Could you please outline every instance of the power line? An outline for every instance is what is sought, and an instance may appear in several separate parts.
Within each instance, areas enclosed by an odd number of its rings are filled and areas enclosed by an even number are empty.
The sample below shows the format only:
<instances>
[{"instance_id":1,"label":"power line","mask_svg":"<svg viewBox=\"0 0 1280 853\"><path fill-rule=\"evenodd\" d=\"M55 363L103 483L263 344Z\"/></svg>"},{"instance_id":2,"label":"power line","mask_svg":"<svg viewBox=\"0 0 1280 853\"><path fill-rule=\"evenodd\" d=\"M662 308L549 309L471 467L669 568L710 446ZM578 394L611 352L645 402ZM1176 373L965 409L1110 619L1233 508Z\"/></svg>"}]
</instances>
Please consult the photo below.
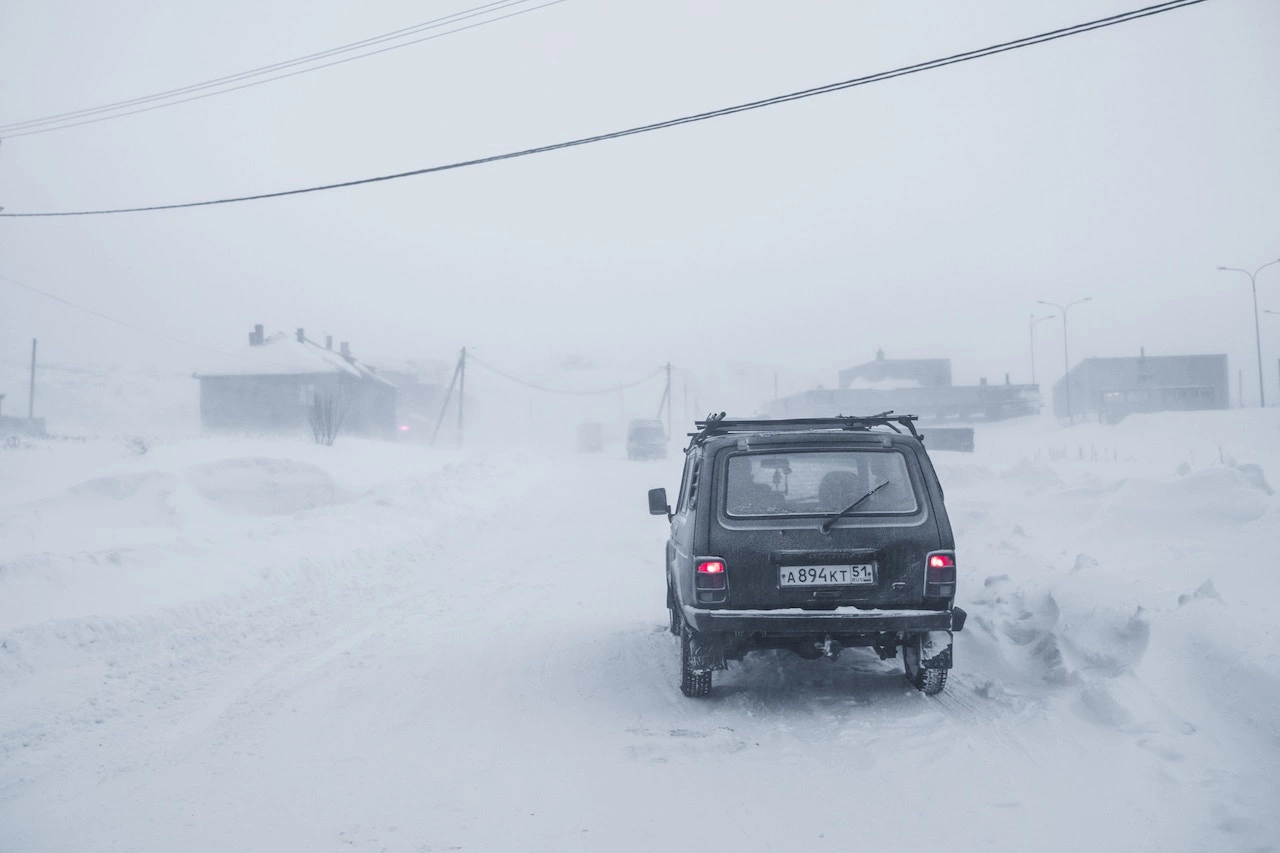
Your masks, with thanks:
<instances>
[{"instance_id":1,"label":"power line","mask_svg":"<svg viewBox=\"0 0 1280 853\"><path fill-rule=\"evenodd\" d=\"M182 94L220 84L239 80L326 57L433 27L445 22L470 16L466 14L473 12L480 14L491 7L522 3L529 0L500 0L405 28L326 50L217 78L204 82L93 107L61 113L25 121L0 124L0 131L15 129L59 121Z\"/></svg>"},{"instance_id":2,"label":"power line","mask_svg":"<svg viewBox=\"0 0 1280 853\"><path fill-rule=\"evenodd\" d=\"M206 346L137 325L108 315L31 286L1 274L0 280L89 314L112 323L174 342L186 346L225 356L277 367L293 368L296 366L247 356Z\"/></svg>"},{"instance_id":3,"label":"power line","mask_svg":"<svg viewBox=\"0 0 1280 853\"><path fill-rule=\"evenodd\" d=\"M1023 38L891 70L732 106L621 130L522 150L386 175L296 189L201 201L136 207L75 211L0 213L0 217L42 217L99 215L181 209L261 200L333 190L436 173L529 156L662 130L809 98L923 72L1032 46L1156 15L1205 2L1207 0L1173 0L1167 2Z\"/></svg>"},{"instance_id":4,"label":"power line","mask_svg":"<svg viewBox=\"0 0 1280 853\"><path fill-rule=\"evenodd\" d=\"M533 0L499 0L481 6L346 45L199 83L149 95L0 126L0 133L7 138L15 138L71 128L150 111L240 90L373 56L501 21L561 3L568 0L554 0L434 34L327 62L319 60L371 46L397 40L423 31L447 26L528 3ZM299 70L252 79L309 63L315 63Z\"/></svg>"},{"instance_id":5,"label":"power line","mask_svg":"<svg viewBox=\"0 0 1280 853\"><path fill-rule=\"evenodd\" d=\"M663 372L666 368L659 368L652 373L634 381L603 389L581 390L553 389L520 378L502 370L480 359L468 352L466 356L467 360L475 363L508 380L532 389L547 393L570 396L595 396L609 394L637 386L649 381Z\"/></svg>"}]
</instances>

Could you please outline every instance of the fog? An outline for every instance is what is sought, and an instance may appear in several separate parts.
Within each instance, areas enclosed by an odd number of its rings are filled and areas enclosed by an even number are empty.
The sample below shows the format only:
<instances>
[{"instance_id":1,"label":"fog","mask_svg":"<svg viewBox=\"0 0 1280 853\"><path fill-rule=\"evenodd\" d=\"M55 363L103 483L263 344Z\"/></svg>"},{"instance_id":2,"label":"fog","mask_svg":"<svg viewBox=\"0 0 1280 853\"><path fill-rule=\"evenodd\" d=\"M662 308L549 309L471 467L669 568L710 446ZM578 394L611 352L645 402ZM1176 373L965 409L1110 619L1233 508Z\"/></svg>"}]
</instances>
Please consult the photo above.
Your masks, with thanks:
<instances>
[{"instance_id":1,"label":"fog","mask_svg":"<svg viewBox=\"0 0 1280 853\"><path fill-rule=\"evenodd\" d=\"M0 219L0 274L149 331L125 328L1 281L0 356L10 368L24 363L33 336L50 362L196 371L209 353L148 332L220 350L242 346L251 325L341 337L365 360L451 360L462 345L512 372L573 357L596 360L623 383L669 360L687 372L743 363L796 374L797 391L875 355L953 358L956 382L1030 380L1028 320L1040 301L1093 300L1071 312L1071 357L1227 352L1234 391L1243 368L1246 401L1257 402L1249 282L1216 266L1255 267L1279 255L1280 58L1273 49L1280 8L1265 0L1221 0L1012 53L710 122L502 163L326 193L200 209L96 217ZM8 214L158 204L279 190L407 170L614 130L909 64L1126 10L1117 2L917 4L747 2L607 4L573 0L472 30L266 85L83 127L8 139L0 147L0 203ZM293 57L457 11L444 3L294 4L47 3L11 0L0 13L0 118L17 121L167 89ZM1039 381L1061 376L1061 324L1037 328ZM1275 395L1280 319L1263 314L1263 350L1270 393ZM1258 276L1260 306L1280 310L1280 266Z\"/></svg>"},{"instance_id":2,"label":"fog","mask_svg":"<svg viewBox=\"0 0 1280 853\"><path fill-rule=\"evenodd\" d=\"M1266 571L1280 528L1280 315L1260 314L1267 408L1260 407L1253 307L1247 276L1220 266L1257 270L1259 309L1280 310L1280 5L1272 0L1208 0L995 56L681 126L426 175L264 200L109 215L27 216L210 201L372 178L580 139L857 78L1129 11L1119 0L920 2L502 0L412 46L172 106L34 134L21 122L171 90L337 47L468 9L442 0L314 3L2 0L0 33L0 851L18 853L100 850L604 851L703 850L1261 851L1280 840L1280 574ZM696 417L866 415L889 409L921 416L784 424L716 421L688 439Z\"/></svg>"}]
</instances>

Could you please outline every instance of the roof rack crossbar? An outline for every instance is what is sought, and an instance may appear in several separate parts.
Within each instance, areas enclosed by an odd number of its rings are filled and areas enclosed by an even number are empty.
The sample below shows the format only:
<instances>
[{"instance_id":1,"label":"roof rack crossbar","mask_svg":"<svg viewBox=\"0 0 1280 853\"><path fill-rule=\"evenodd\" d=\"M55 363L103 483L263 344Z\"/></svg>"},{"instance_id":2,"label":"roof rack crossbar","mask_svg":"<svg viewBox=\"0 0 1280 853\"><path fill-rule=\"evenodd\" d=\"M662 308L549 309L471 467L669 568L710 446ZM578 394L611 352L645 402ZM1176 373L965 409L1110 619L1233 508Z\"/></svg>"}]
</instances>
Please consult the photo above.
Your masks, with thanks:
<instances>
[{"instance_id":1,"label":"roof rack crossbar","mask_svg":"<svg viewBox=\"0 0 1280 853\"><path fill-rule=\"evenodd\" d=\"M725 413L709 414L705 420L695 422L696 432L687 434L691 437L690 447L704 442L712 436L746 432L775 432L823 429L836 429L852 431L868 431L874 427L886 427L896 432L902 432L899 426L904 427L915 438L923 443L923 439L915 427L916 415L895 415L891 410L874 415L866 416L840 416L819 418L770 419L727 419Z\"/></svg>"}]
</instances>

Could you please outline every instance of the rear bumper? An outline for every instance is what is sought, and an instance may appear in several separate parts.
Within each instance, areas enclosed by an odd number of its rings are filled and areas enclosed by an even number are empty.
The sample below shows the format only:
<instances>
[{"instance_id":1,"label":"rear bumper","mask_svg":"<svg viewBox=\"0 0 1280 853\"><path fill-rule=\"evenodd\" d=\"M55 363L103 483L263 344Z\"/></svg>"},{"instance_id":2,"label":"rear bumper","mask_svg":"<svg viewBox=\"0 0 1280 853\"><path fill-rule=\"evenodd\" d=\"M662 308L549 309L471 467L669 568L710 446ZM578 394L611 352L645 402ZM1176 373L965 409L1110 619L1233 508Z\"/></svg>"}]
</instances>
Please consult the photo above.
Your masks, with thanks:
<instances>
[{"instance_id":1,"label":"rear bumper","mask_svg":"<svg viewBox=\"0 0 1280 853\"><path fill-rule=\"evenodd\" d=\"M909 610L865 610L849 607L818 611L793 608L774 610L739 610L694 608L685 604L682 609L686 623L695 631L713 633L756 633L773 636L805 636L817 634L848 634L909 633L936 631L960 631L966 618L961 608L943 611Z\"/></svg>"}]
</instances>

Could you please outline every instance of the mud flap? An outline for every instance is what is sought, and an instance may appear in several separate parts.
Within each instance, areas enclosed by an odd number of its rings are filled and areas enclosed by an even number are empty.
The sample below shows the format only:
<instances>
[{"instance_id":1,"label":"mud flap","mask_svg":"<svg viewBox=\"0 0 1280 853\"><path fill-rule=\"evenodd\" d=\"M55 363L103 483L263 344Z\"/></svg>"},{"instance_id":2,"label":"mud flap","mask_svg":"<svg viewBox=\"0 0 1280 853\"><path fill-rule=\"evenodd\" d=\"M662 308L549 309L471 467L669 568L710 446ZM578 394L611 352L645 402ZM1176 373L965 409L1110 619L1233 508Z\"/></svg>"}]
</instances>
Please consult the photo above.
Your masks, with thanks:
<instances>
[{"instance_id":1,"label":"mud flap","mask_svg":"<svg viewBox=\"0 0 1280 853\"><path fill-rule=\"evenodd\" d=\"M952 665L952 640L953 636L951 632L925 632L917 636L920 648L920 669L950 669Z\"/></svg>"},{"instance_id":2,"label":"mud flap","mask_svg":"<svg viewBox=\"0 0 1280 853\"><path fill-rule=\"evenodd\" d=\"M698 671L726 670L727 666L725 645L721 639L715 635L696 632L690 632L690 657L693 668Z\"/></svg>"}]
</instances>

